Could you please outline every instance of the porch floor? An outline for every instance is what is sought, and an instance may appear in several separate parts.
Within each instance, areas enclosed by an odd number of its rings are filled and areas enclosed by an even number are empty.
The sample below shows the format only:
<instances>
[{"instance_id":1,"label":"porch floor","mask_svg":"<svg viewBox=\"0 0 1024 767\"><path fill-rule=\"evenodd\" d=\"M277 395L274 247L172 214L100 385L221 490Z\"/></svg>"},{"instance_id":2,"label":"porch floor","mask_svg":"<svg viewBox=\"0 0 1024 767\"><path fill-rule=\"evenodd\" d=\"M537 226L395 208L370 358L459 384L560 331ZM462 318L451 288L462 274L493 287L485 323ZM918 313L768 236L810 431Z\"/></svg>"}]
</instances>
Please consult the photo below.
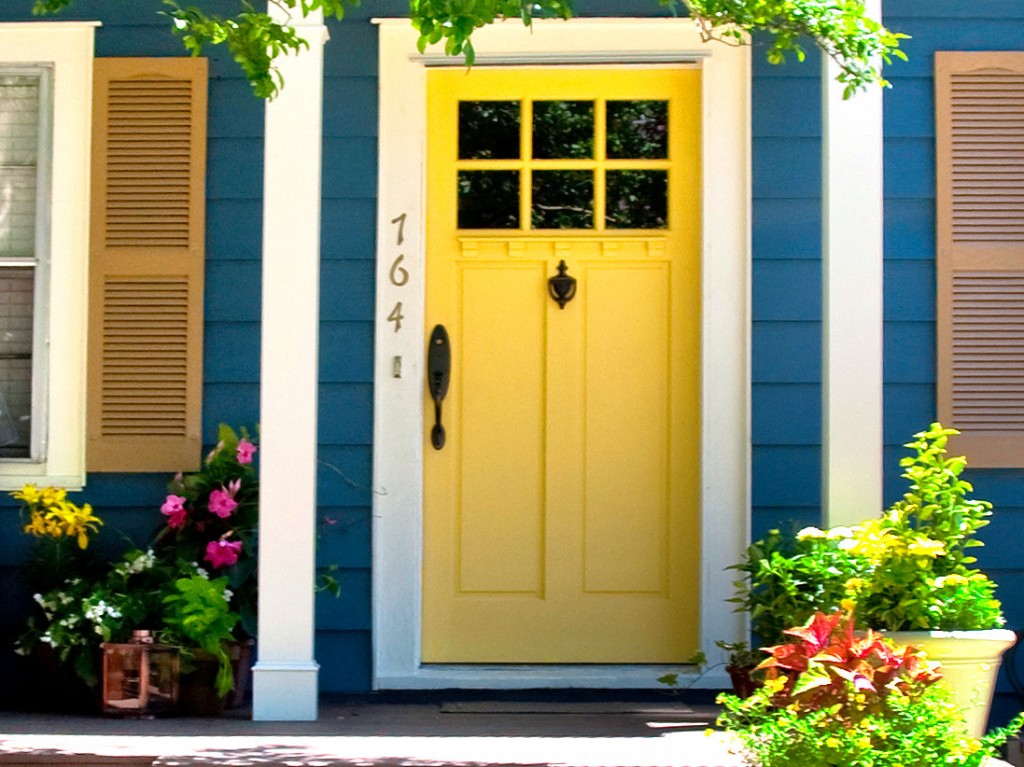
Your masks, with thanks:
<instances>
[{"instance_id":1,"label":"porch floor","mask_svg":"<svg viewBox=\"0 0 1024 767\"><path fill-rule=\"evenodd\" d=\"M683 703L669 696L662 700L539 700L450 697L434 693L428 699L421 696L377 696L322 700L318 721L288 723L252 722L246 710L228 712L220 718L173 718L137 721L80 715L0 712L0 765L73 765L77 767L188 767L234 765L269 767L400 767L512 765L586 767L742 767L721 733L704 734L715 717L714 705Z\"/></svg>"}]
</instances>

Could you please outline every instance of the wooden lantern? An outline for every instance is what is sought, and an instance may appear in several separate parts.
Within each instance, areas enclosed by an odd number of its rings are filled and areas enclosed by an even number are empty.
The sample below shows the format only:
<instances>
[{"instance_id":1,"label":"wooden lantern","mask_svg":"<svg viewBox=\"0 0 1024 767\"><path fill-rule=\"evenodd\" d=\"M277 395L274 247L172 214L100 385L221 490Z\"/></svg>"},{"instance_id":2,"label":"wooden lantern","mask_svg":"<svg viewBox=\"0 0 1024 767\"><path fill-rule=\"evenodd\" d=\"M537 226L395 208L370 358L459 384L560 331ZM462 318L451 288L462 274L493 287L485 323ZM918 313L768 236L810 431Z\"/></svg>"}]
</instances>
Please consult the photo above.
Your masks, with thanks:
<instances>
[{"instance_id":1,"label":"wooden lantern","mask_svg":"<svg viewBox=\"0 0 1024 767\"><path fill-rule=\"evenodd\" d=\"M104 713L122 716L148 718L171 711L177 706L180 669L178 648L155 643L150 631L136 630L128 643L105 643L101 645L103 656L103 692L102 707Z\"/></svg>"}]
</instances>

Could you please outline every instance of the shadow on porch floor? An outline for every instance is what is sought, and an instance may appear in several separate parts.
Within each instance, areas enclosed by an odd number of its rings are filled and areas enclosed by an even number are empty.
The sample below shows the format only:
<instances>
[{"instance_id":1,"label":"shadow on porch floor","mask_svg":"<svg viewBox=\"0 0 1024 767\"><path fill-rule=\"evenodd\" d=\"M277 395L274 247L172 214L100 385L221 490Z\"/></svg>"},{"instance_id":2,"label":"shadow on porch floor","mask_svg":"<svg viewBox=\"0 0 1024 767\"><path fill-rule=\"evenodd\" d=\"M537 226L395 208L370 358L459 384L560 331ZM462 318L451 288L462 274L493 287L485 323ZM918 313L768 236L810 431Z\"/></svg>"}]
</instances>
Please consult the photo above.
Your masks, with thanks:
<instances>
[{"instance_id":1,"label":"shadow on porch floor","mask_svg":"<svg viewBox=\"0 0 1024 767\"><path fill-rule=\"evenodd\" d=\"M721 734L705 735L715 716L714 706L668 698L618 696L610 701L587 696L515 695L501 697L459 694L365 696L360 698L322 700L318 721L289 723L252 722L246 710L211 719L182 718L136 721L77 715L47 715L0 712L0 766L61 765L80 767L187 767L239 765L262 767L402 767L506 765L588 767L742 767Z\"/></svg>"}]
</instances>

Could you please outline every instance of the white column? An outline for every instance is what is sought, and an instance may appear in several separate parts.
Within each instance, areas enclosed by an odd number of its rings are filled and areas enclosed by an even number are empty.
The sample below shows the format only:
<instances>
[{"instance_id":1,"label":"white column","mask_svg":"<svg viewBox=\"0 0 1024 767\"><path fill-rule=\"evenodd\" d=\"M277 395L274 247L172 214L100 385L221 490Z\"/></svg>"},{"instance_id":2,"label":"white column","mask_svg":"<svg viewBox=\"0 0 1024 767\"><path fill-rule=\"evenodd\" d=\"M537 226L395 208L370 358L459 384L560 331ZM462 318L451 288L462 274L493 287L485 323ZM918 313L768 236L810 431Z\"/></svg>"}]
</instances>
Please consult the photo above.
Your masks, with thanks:
<instances>
[{"instance_id":1,"label":"white column","mask_svg":"<svg viewBox=\"0 0 1024 767\"><path fill-rule=\"evenodd\" d=\"M823 503L826 525L852 524L879 513L882 502L882 434L883 206L883 136L881 88L872 87L844 102L842 86L835 81L836 66L828 60L823 68L822 140L823 162L823 419L822 427ZM876 19L881 17L881 0L867 0L867 12Z\"/></svg>"},{"instance_id":2,"label":"white column","mask_svg":"<svg viewBox=\"0 0 1024 767\"><path fill-rule=\"evenodd\" d=\"M261 496L260 500L258 660L253 670L253 717L260 721L304 721L317 719L318 666L313 657L315 622L314 611L320 240L323 56L326 33L321 14L312 14L305 20L292 19L300 36L309 41L309 50L277 60L286 84L278 97L266 104L262 308L261 393ZM269 13L280 16L281 10L271 3Z\"/></svg>"}]
</instances>

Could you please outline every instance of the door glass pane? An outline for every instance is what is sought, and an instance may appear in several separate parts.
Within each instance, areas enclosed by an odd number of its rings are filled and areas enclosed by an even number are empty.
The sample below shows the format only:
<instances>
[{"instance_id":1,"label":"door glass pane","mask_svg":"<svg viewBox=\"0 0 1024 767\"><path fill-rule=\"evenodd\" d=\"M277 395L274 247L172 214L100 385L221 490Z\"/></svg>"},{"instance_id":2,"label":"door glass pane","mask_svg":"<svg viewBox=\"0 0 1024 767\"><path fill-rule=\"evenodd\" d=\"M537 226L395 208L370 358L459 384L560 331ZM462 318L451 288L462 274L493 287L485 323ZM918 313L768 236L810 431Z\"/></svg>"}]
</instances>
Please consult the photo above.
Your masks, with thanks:
<instances>
[{"instance_id":1,"label":"door glass pane","mask_svg":"<svg viewBox=\"0 0 1024 767\"><path fill-rule=\"evenodd\" d=\"M533 158L538 159L584 159L593 157L594 133L594 104L590 101L536 101L533 106Z\"/></svg>"},{"instance_id":2,"label":"door glass pane","mask_svg":"<svg viewBox=\"0 0 1024 767\"><path fill-rule=\"evenodd\" d=\"M519 227L519 171L460 171L458 175L458 228L463 229L513 229Z\"/></svg>"},{"instance_id":3,"label":"door glass pane","mask_svg":"<svg viewBox=\"0 0 1024 767\"><path fill-rule=\"evenodd\" d=\"M668 117L668 101L634 100L632 101L607 101L607 157L615 159L667 159Z\"/></svg>"},{"instance_id":4,"label":"door glass pane","mask_svg":"<svg viewBox=\"0 0 1024 767\"><path fill-rule=\"evenodd\" d=\"M589 171L564 170L566 171L534 171L533 176L532 225L534 229L589 229L593 227L593 173Z\"/></svg>"},{"instance_id":5,"label":"door glass pane","mask_svg":"<svg viewBox=\"0 0 1024 767\"><path fill-rule=\"evenodd\" d=\"M32 387L32 352L34 297L34 269L30 267L0 268L0 457L30 457Z\"/></svg>"},{"instance_id":6,"label":"door glass pane","mask_svg":"<svg viewBox=\"0 0 1024 767\"><path fill-rule=\"evenodd\" d=\"M606 227L613 229L662 229L667 227L667 192L668 184L667 171L651 170L629 170L627 171L608 171L606 175Z\"/></svg>"},{"instance_id":7,"label":"door glass pane","mask_svg":"<svg viewBox=\"0 0 1024 767\"><path fill-rule=\"evenodd\" d=\"M518 159L520 155L520 103L516 101L461 101L459 105L459 159Z\"/></svg>"}]
</instances>

